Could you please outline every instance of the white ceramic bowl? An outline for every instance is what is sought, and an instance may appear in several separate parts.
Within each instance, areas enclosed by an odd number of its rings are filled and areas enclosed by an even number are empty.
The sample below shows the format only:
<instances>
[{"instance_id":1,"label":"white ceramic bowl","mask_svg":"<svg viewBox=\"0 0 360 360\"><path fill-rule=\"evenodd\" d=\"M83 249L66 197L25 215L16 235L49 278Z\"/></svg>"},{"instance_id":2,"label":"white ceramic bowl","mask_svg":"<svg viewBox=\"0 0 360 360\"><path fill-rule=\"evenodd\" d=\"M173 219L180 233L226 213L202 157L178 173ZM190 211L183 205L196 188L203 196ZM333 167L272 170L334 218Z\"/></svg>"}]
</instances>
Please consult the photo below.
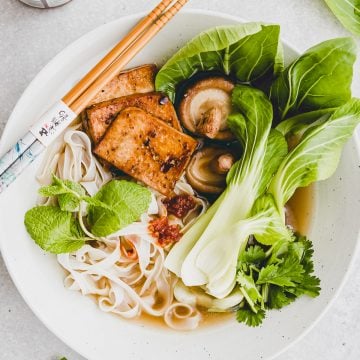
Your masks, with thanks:
<instances>
[{"instance_id":1,"label":"white ceramic bowl","mask_svg":"<svg viewBox=\"0 0 360 360\"><path fill-rule=\"evenodd\" d=\"M310 236L314 243L316 272L323 282L321 296L316 299L303 298L281 311L271 311L262 327L251 329L233 321L188 333L176 332L125 321L115 316L102 313L92 301L75 292L67 291L63 285L63 273L54 256L42 252L26 234L23 224L24 213L37 201L35 173L41 159L36 160L23 176L16 181L0 198L0 233L2 254L12 278L27 303L48 328L66 343L89 360L129 359L209 359L263 359L272 357L287 347L311 327L324 311L343 282L356 246L359 228L360 200L360 177L359 156L354 138L345 148L338 171L329 181L323 182L317 186L317 204ZM0 151L4 152L46 109L50 104L59 98L115 43L125 34L141 15L136 15L120 19L103 26L86 35L71 45L62 52L42 70L29 86L14 109L3 135ZM216 25L232 24L242 20L216 13L192 10L181 12L136 58L131 65L135 65L154 61L160 64L189 39L203 30ZM285 44L285 50L288 60L297 53L289 46Z\"/></svg>"}]
</instances>

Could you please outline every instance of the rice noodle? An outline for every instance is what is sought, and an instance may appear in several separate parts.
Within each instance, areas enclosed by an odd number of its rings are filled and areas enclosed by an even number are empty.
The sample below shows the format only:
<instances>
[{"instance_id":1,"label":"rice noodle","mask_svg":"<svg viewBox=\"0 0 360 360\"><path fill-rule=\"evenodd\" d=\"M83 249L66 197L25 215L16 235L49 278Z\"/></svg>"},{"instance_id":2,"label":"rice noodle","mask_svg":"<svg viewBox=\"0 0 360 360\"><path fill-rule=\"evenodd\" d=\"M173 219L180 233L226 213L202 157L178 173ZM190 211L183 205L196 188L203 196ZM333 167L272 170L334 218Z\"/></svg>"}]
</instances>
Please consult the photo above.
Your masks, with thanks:
<instances>
[{"instance_id":1,"label":"rice noodle","mask_svg":"<svg viewBox=\"0 0 360 360\"><path fill-rule=\"evenodd\" d=\"M198 327L199 323L201 319L201 316L198 310L194 307L188 304L182 303L173 303L166 311L164 318L166 324L170 327L176 330L192 330Z\"/></svg>"},{"instance_id":2,"label":"rice noodle","mask_svg":"<svg viewBox=\"0 0 360 360\"><path fill-rule=\"evenodd\" d=\"M80 290L83 295L98 295L96 299L101 310L114 313L127 318L132 318L138 316L142 310L153 316L163 316L173 299L172 290L172 280L168 272L163 266L164 257L161 249L144 241L152 247L152 251L148 250L138 252L139 260L130 260L120 252L120 240L118 240L115 247L107 246L103 249L97 249L86 245L75 253L58 255L58 261L69 273L65 280L65 286L72 290ZM145 264L149 261L149 266L143 268L140 264ZM157 305L160 298L161 304ZM103 279L103 283L98 282ZM136 284L140 286L131 286Z\"/></svg>"},{"instance_id":3,"label":"rice noodle","mask_svg":"<svg viewBox=\"0 0 360 360\"><path fill-rule=\"evenodd\" d=\"M63 135L49 150L37 176L38 181L43 185L51 183L52 174L56 174L59 178L70 180L81 183L90 195L95 194L103 184L111 179L111 174L103 168L97 159L93 156L91 148L91 142L88 136L82 131L74 129L68 129Z\"/></svg>"},{"instance_id":4,"label":"rice noodle","mask_svg":"<svg viewBox=\"0 0 360 360\"><path fill-rule=\"evenodd\" d=\"M199 312L194 307L174 301L173 291L176 280L163 265L166 254L162 248L155 243L155 239L149 234L148 225L153 216L167 216L167 211L162 201L165 197L150 188L152 195L152 200L147 214L142 215L140 221L133 223L108 237L99 239L95 246L87 244L76 252L57 255L58 262L68 273L64 281L65 287L74 291L79 291L84 295L93 297L102 311L116 314L126 318L136 318L143 312L156 317L163 317L166 324L176 330L191 330L197 327L201 317ZM90 195L95 194L111 177L110 172L104 169L99 162L93 155L91 149L91 140L77 125L65 132L61 138L50 148L38 174L38 180L43 185L51 183L53 173L59 177L81 183ZM208 205L205 200L195 197L196 205L183 220L169 216L170 222L177 223L183 228L189 225L194 219L205 211ZM183 176L176 185L175 194L195 195L193 190ZM79 219L84 231L92 238L97 239L86 229L80 212Z\"/></svg>"}]
</instances>

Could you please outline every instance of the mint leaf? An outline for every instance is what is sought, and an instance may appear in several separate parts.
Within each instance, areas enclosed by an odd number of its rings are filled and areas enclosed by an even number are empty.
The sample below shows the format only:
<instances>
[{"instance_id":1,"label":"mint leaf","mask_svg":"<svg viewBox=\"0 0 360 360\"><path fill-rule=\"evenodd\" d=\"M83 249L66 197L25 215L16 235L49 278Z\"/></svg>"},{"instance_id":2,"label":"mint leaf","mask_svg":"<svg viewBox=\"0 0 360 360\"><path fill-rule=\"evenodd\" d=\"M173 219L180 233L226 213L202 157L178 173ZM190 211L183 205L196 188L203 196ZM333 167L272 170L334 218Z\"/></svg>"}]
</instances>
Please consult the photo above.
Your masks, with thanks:
<instances>
[{"instance_id":1,"label":"mint leaf","mask_svg":"<svg viewBox=\"0 0 360 360\"><path fill-rule=\"evenodd\" d=\"M65 193L58 196L58 202L61 209L61 210L66 211L73 212L78 210L80 203L80 202L85 195L85 191L80 184L79 184L72 182L66 180L64 185L70 190L72 190L72 192Z\"/></svg>"},{"instance_id":2,"label":"mint leaf","mask_svg":"<svg viewBox=\"0 0 360 360\"><path fill-rule=\"evenodd\" d=\"M39 190L39 194L43 196L55 196L63 194L71 193L75 195L78 195L78 197L85 196L85 191L83 187L79 184L75 182L68 180L63 180L59 178L55 175L53 175L53 178L52 185L48 186L41 187Z\"/></svg>"},{"instance_id":3,"label":"mint leaf","mask_svg":"<svg viewBox=\"0 0 360 360\"><path fill-rule=\"evenodd\" d=\"M77 221L71 213L62 211L58 207L50 206L38 206L29 210L25 215L25 226L32 239L44 250L57 254L71 252L77 250L83 246L85 242L84 235Z\"/></svg>"},{"instance_id":4,"label":"mint leaf","mask_svg":"<svg viewBox=\"0 0 360 360\"><path fill-rule=\"evenodd\" d=\"M106 236L111 234L119 230L127 225L120 217L117 212L102 206L98 206L96 207L89 207L88 220L91 226L91 232L96 236ZM129 225L132 221L128 223Z\"/></svg>"},{"instance_id":5,"label":"mint leaf","mask_svg":"<svg viewBox=\"0 0 360 360\"><path fill-rule=\"evenodd\" d=\"M99 200L93 197L85 197L81 200L84 200L88 205L92 205L94 207L100 207L111 210L111 206L110 206Z\"/></svg>"},{"instance_id":6,"label":"mint leaf","mask_svg":"<svg viewBox=\"0 0 360 360\"><path fill-rule=\"evenodd\" d=\"M38 192L41 196L48 197L53 196L57 196L61 194L63 194L67 192L68 191L61 186L55 185L48 185L50 186L45 186L40 188L38 191Z\"/></svg>"},{"instance_id":7,"label":"mint leaf","mask_svg":"<svg viewBox=\"0 0 360 360\"><path fill-rule=\"evenodd\" d=\"M236 318L238 322L242 322L251 327L256 327L262 324L263 320L265 317L265 312L263 309L259 308L256 313L254 312L250 309L246 307L239 309L236 313Z\"/></svg>"},{"instance_id":8,"label":"mint leaf","mask_svg":"<svg viewBox=\"0 0 360 360\"><path fill-rule=\"evenodd\" d=\"M141 214L147 211L151 201L151 192L146 188L133 182L122 180L112 180L101 188L97 194L92 198L98 203L92 203L93 199L89 201L88 216L88 221L91 226L91 232L97 236L106 236L111 234L139 219Z\"/></svg>"},{"instance_id":9,"label":"mint leaf","mask_svg":"<svg viewBox=\"0 0 360 360\"><path fill-rule=\"evenodd\" d=\"M53 180L52 185L40 188L39 190L39 194L46 197L51 196L57 196L59 205L62 211L68 211L72 212L77 210L79 206L80 202L82 198L86 197L86 193L84 188L79 184L75 182L68 180L63 180L53 175Z\"/></svg>"},{"instance_id":10,"label":"mint leaf","mask_svg":"<svg viewBox=\"0 0 360 360\"><path fill-rule=\"evenodd\" d=\"M296 286L296 283L300 283L303 279L304 269L295 256L289 256L281 263L277 265L273 264L267 266L261 269L257 283L259 285L267 283L280 286L290 286L288 287Z\"/></svg>"},{"instance_id":11,"label":"mint leaf","mask_svg":"<svg viewBox=\"0 0 360 360\"><path fill-rule=\"evenodd\" d=\"M79 210L80 201L82 201L79 199L71 194L63 194L58 196L58 203L61 210L71 212L75 212Z\"/></svg>"}]
</instances>

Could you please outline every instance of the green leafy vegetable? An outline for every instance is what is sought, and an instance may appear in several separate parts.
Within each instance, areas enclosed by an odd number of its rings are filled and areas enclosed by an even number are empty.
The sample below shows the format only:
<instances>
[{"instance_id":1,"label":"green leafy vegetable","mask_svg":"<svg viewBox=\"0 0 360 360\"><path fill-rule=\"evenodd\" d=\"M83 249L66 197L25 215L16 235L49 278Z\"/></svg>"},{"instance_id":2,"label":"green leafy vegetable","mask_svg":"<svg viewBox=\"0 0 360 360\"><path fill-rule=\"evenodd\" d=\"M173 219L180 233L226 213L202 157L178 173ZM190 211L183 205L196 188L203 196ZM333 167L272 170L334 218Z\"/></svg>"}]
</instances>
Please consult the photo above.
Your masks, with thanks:
<instances>
[{"instance_id":1,"label":"green leafy vegetable","mask_svg":"<svg viewBox=\"0 0 360 360\"><path fill-rule=\"evenodd\" d=\"M114 180L104 185L94 197L87 196L85 190L80 184L67 180L63 180L54 176L52 185L40 188L39 193L43 196L57 196L59 207L53 206L38 206L28 211L25 216L25 225L28 232L37 244L44 250L55 253L63 253L75 251L85 244L87 240L93 239L98 240L97 236L105 236L115 232L139 219L141 214L147 212L151 199L151 194L149 190L135 183L123 180ZM92 234L87 231L82 223L77 220L73 213L78 212L79 219L83 218L84 205L81 209L81 203L88 204L88 212L87 221L92 227ZM84 231L91 237L86 237ZM80 229L82 225L84 230Z\"/></svg>"},{"instance_id":2,"label":"green leafy vegetable","mask_svg":"<svg viewBox=\"0 0 360 360\"><path fill-rule=\"evenodd\" d=\"M270 97L274 107L275 117L278 121L297 114L312 111L337 107L346 103L351 97L351 86L353 71L353 65L356 58L356 50L354 41L350 38L339 38L326 41L311 48L290 65L286 69L271 86Z\"/></svg>"},{"instance_id":3,"label":"green leafy vegetable","mask_svg":"<svg viewBox=\"0 0 360 360\"><path fill-rule=\"evenodd\" d=\"M292 232L285 224L284 206L298 187L306 186L315 181L326 179L336 170L342 148L360 121L360 100L351 99L351 85L355 55L355 48L353 40L346 38L326 41L310 49L281 73L271 86L270 97L273 107L264 93L250 86L236 85L232 94L233 113L228 117L228 125L243 147L242 157L233 165L227 176L227 188L209 209L185 233L181 241L172 248L165 261L165 266L178 275L186 286L203 286L210 295L222 299L237 288L245 296L237 313L237 320L251 326L257 326L263 321L266 309L278 309L289 304L300 295L317 296L320 290L320 280L313 274L312 247L310 241ZM232 71L240 82L249 81L253 87L260 84L248 78L244 80L243 73L231 69L231 43L230 36L224 36L208 45L209 39L221 33L215 28L195 39L177 53L161 70L157 79L158 90L166 91L174 98L177 84L200 70L216 69L228 73ZM278 124L276 130L271 128L274 113ZM246 38L246 44L253 42L256 32ZM249 237L256 243L248 246ZM271 72L276 72L276 59ZM218 51L226 47L225 53ZM269 88L268 81L264 88Z\"/></svg>"},{"instance_id":4,"label":"green leafy vegetable","mask_svg":"<svg viewBox=\"0 0 360 360\"><path fill-rule=\"evenodd\" d=\"M228 124L243 145L243 156L232 168L227 177L228 187L222 195L202 218L185 233L181 241L175 245L168 255L165 263L168 268L179 275L187 286L205 285L209 294L218 297L226 296L234 286L235 280L238 254L246 244L248 237L252 234L260 241L270 245L280 238L284 238L291 242L291 234L285 226L271 196L266 196L257 201L258 207L254 207L255 200L265 191L271 180L273 174L287 153L287 145L282 135L275 130L271 131L272 115L271 105L264 93L256 89L244 86L236 86L233 92L234 113L228 119ZM227 221L223 222L223 214L227 214Z\"/></svg>"},{"instance_id":5,"label":"green leafy vegetable","mask_svg":"<svg viewBox=\"0 0 360 360\"><path fill-rule=\"evenodd\" d=\"M257 265L263 261L265 260L266 256L265 252L261 246L257 245L252 245L254 246L250 246L243 252L242 252L238 260L240 265L241 264L252 264Z\"/></svg>"},{"instance_id":6,"label":"green leafy vegetable","mask_svg":"<svg viewBox=\"0 0 360 360\"><path fill-rule=\"evenodd\" d=\"M256 326L260 325L264 316L263 312L267 309L279 309L288 305L301 295L307 295L313 297L319 296L320 286L320 280L312 274L314 270L312 260L313 251L311 242L304 237L300 236L296 236L293 242L279 240L269 251L265 253L267 257L262 261L247 267L240 266L237 277L238 287L243 294L246 302L244 307L239 310L244 310L237 313L237 318L239 322L244 322L248 325L252 326ZM252 253L256 247L252 246L247 249L239 258L239 262L241 266L241 259L245 260L247 252ZM272 256L268 258L268 253L272 251ZM258 315L260 309L263 311ZM260 249L255 252L260 253Z\"/></svg>"},{"instance_id":7,"label":"green leafy vegetable","mask_svg":"<svg viewBox=\"0 0 360 360\"><path fill-rule=\"evenodd\" d=\"M268 251L270 255L270 257L267 263L268 264L273 264L282 261L281 259L284 254L288 252L289 248L290 245L288 241L283 239L278 239L272 246Z\"/></svg>"},{"instance_id":8,"label":"green leafy vegetable","mask_svg":"<svg viewBox=\"0 0 360 360\"><path fill-rule=\"evenodd\" d=\"M320 293L320 280L315 276L305 275L301 283L296 284L296 286L292 287L286 289L286 291L293 294L297 296L306 295L312 297L317 297Z\"/></svg>"},{"instance_id":9,"label":"green leafy vegetable","mask_svg":"<svg viewBox=\"0 0 360 360\"><path fill-rule=\"evenodd\" d=\"M288 305L293 302L296 298L296 296L290 293L286 292L286 290L282 287L277 286L273 285L270 285L269 291L268 302L267 304L269 309L280 309L283 307Z\"/></svg>"},{"instance_id":10,"label":"green leafy vegetable","mask_svg":"<svg viewBox=\"0 0 360 360\"><path fill-rule=\"evenodd\" d=\"M85 242L84 235L73 215L71 213L63 211L56 207L50 206L38 206L28 211L25 215L25 226L28 232L35 242L43 249L56 254L75 251L83 246Z\"/></svg>"},{"instance_id":11,"label":"green leafy vegetable","mask_svg":"<svg viewBox=\"0 0 360 360\"><path fill-rule=\"evenodd\" d=\"M356 35L360 35L360 0L324 0L334 14L342 24L343 26Z\"/></svg>"},{"instance_id":12,"label":"green leafy vegetable","mask_svg":"<svg viewBox=\"0 0 360 360\"><path fill-rule=\"evenodd\" d=\"M148 209L151 199L151 194L149 190L144 187L134 183L123 180L114 180L103 186L97 194L93 197L86 196L84 188L80 184L67 180L62 180L54 176L52 185L40 189L39 193L44 196L58 196L59 207L64 211L77 211L81 201L88 203L88 220L91 226L92 233L96 236L105 236L115 232L135 221Z\"/></svg>"},{"instance_id":13,"label":"green leafy vegetable","mask_svg":"<svg viewBox=\"0 0 360 360\"><path fill-rule=\"evenodd\" d=\"M278 130L284 136L297 135L301 138L302 135L305 130L308 129L309 125L317 125L321 122L326 121L334 112L337 108L331 108L329 109L325 109L313 111L297 115L293 117L287 119L281 122L276 126L276 130Z\"/></svg>"},{"instance_id":14,"label":"green leafy vegetable","mask_svg":"<svg viewBox=\"0 0 360 360\"><path fill-rule=\"evenodd\" d=\"M258 289L252 276L251 275L247 275L242 271L240 270L237 275L236 280L239 285L240 285L240 289L246 300L252 311L256 313L257 312L257 308L255 304L262 301L262 297Z\"/></svg>"},{"instance_id":15,"label":"green leafy vegetable","mask_svg":"<svg viewBox=\"0 0 360 360\"><path fill-rule=\"evenodd\" d=\"M102 187L99 192L92 198L99 203L91 203L88 210L89 214L88 219L91 226L92 233L97 236L106 236L111 234L139 219L141 214L147 211L151 201L151 194L149 190L142 186L135 183L123 180L113 180Z\"/></svg>"},{"instance_id":16,"label":"green leafy vegetable","mask_svg":"<svg viewBox=\"0 0 360 360\"><path fill-rule=\"evenodd\" d=\"M217 290L226 292L235 281L237 257L238 250L250 234L249 227L244 226L239 233L230 233L237 230L231 226L249 216L254 203L263 187L262 175L268 137L271 129L272 117L272 107L264 93L259 90L245 86L238 86L234 89L232 97L235 113L230 116L228 122L230 127L243 145L243 157L232 168L227 178L228 186L226 190L205 215L200 218L183 237L181 241L173 247L166 259L166 266L181 277L186 285L202 285L210 282L214 284L218 283L222 286L210 292L221 294ZM208 260L209 273L220 266L223 270L210 281L208 275L196 265L197 257L209 245L205 253L215 251L219 247L224 249L222 259L219 263L213 264ZM220 274L228 278L221 284ZM223 214L227 214L227 221L223 222ZM283 154L274 153L272 157L282 156ZM272 146L273 151L277 150L278 146ZM227 247L221 245L227 243ZM236 239L236 243L231 239Z\"/></svg>"},{"instance_id":17,"label":"green leafy vegetable","mask_svg":"<svg viewBox=\"0 0 360 360\"><path fill-rule=\"evenodd\" d=\"M229 116L228 121L228 125L232 131L237 137L241 143L244 149L242 158L232 167L228 175L227 180L229 187L249 191L248 196L250 205L246 207L243 215L247 215L251 209L252 205L259 193L264 186L261 175L263 171L262 166L264 163L264 155L266 152L272 121L272 108L270 103L263 92L256 89L244 86L236 86L233 91L232 96L232 100L234 113ZM275 151L278 145L276 141L278 137L274 136L274 140L267 157L269 159L273 158L278 159ZM246 187L246 181L254 185L253 189ZM239 183L245 183L245 186L239 186Z\"/></svg>"},{"instance_id":18,"label":"green leafy vegetable","mask_svg":"<svg viewBox=\"0 0 360 360\"><path fill-rule=\"evenodd\" d=\"M39 189L39 194L47 197L54 196L58 196L58 202L61 210L70 212L78 210L81 201L86 195L84 188L79 184L72 181L66 180L62 180L57 177L53 174L53 180L52 185L43 187Z\"/></svg>"},{"instance_id":19,"label":"green leafy vegetable","mask_svg":"<svg viewBox=\"0 0 360 360\"><path fill-rule=\"evenodd\" d=\"M219 70L227 74L233 74L239 81L247 83L253 82L267 76L277 73L283 67L283 60L281 43L279 40L280 29L278 25L263 25L259 23L249 23L230 26L217 27L202 33L189 42L170 59L161 69L156 77L156 89L166 93L174 102L175 96L176 86L182 81L187 79L199 71L214 70Z\"/></svg>"},{"instance_id":20,"label":"green leafy vegetable","mask_svg":"<svg viewBox=\"0 0 360 360\"><path fill-rule=\"evenodd\" d=\"M313 182L327 179L333 174L338 165L342 149L347 140L351 137L356 126L360 121L360 99L353 99L344 105L338 108L328 120L317 126L310 126L308 130L304 132L301 141L285 158L281 164L270 186L270 191L274 196L277 206L280 211L293 194L298 187L303 187L307 186Z\"/></svg>"},{"instance_id":21,"label":"green leafy vegetable","mask_svg":"<svg viewBox=\"0 0 360 360\"><path fill-rule=\"evenodd\" d=\"M269 134L267 141L266 150L264 156L262 169L261 174L259 180L259 188L258 193L263 194L266 190L269 185L274 174L277 170L280 164L288 153L288 145L285 138L278 130L272 129Z\"/></svg>"},{"instance_id":22,"label":"green leafy vegetable","mask_svg":"<svg viewBox=\"0 0 360 360\"><path fill-rule=\"evenodd\" d=\"M314 265L312 259L313 254L314 252L312 243L303 236L298 236L298 241L296 244L292 244L292 249L294 249L296 245L300 245L300 249L298 248L297 254L304 268L307 273L312 273L314 270Z\"/></svg>"},{"instance_id":23,"label":"green leafy vegetable","mask_svg":"<svg viewBox=\"0 0 360 360\"><path fill-rule=\"evenodd\" d=\"M251 309L250 309L246 307L239 309L236 313L236 318L238 322L242 322L251 327L256 327L260 325L263 321L266 315L265 310L259 308L256 313Z\"/></svg>"},{"instance_id":24,"label":"green leafy vegetable","mask_svg":"<svg viewBox=\"0 0 360 360\"><path fill-rule=\"evenodd\" d=\"M304 268L300 265L300 261L294 256L288 256L285 261L277 265L273 264L267 266L261 269L257 283L259 285L267 283L283 287L287 286L290 287L295 286L296 283L300 283L303 279Z\"/></svg>"},{"instance_id":25,"label":"green leafy vegetable","mask_svg":"<svg viewBox=\"0 0 360 360\"><path fill-rule=\"evenodd\" d=\"M274 245L280 240L288 242L292 241L292 233L286 226L275 204L273 196L269 194L267 194L258 198L255 203L252 210L253 217L246 221L252 220L253 224L253 234L258 242L264 245Z\"/></svg>"}]
</instances>

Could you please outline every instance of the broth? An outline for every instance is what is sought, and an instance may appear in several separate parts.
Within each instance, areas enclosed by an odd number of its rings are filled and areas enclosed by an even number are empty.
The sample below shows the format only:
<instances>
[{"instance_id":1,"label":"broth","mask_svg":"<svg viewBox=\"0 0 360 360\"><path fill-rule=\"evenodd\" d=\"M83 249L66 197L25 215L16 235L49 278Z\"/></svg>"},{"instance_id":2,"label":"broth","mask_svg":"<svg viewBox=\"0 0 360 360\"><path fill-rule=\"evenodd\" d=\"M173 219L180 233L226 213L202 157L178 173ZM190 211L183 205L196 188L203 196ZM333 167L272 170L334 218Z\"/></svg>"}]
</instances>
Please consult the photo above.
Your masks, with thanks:
<instances>
[{"instance_id":1,"label":"broth","mask_svg":"<svg viewBox=\"0 0 360 360\"><path fill-rule=\"evenodd\" d=\"M199 327L200 328L211 326L228 321L232 320L234 317L234 313L230 312L218 313L213 312L209 312L204 309L200 311L202 318ZM133 320L136 324L143 325L148 325L169 330L169 328L164 321L163 317L155 317L146 313L142 313L139 317Z\"/></svg>"},{"instance_id":2,"label":"broth","mask_svg":"<svg viewBox=\"0 0 360 360\"><path fill-rule=\"evenodd\" d=\"M288 201L287 206L292 214L292 220L289 219L289 224L298 232L303 235L307 235L308 231L310 230L313 211L314 209L314 198L315 200L314 186L310 184L310 186L302 188L298 188L292 198Z\"/></svg>"}]
</instances>

